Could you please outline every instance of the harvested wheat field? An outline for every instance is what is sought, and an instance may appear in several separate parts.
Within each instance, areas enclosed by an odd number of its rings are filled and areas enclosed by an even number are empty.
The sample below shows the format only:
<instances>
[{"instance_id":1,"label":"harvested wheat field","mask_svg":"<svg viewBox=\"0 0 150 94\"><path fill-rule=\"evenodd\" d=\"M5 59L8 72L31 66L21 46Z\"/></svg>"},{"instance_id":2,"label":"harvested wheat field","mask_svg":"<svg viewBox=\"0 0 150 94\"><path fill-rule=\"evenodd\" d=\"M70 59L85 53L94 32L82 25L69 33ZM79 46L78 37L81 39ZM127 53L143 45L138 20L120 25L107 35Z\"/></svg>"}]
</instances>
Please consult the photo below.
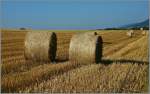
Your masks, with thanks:
<instances>
[{"instance_id":1,"label":"harvested wheat field","mask_svg":"<svg viewBox=\"0 0 150 94\"><path fill-rule=\"evenodd\" d=\"M1 30L1 40L2 45L1 52L2 63L1 72L1 89L3 93L12 92L34 92L38 93L49 92L49 93L54 92L64 92L62 93L71 92L99 92L103 93L103 92L107 93L112 92L139 92L141 93L148 92L148 69L149 65L148 56L148 34L144 36L142 35L140 30L134 31L134 35L132 37L128 37L126 34L129 30L101 30L89 31L91 32L95 32L102 37L103 41L103 51L101 60L98 64L96 63L87 63L85 59L81 62L76 63L72 63L69 59L69 47L72 36L76 33L74 31L70 32L69 31L63 32L55 31L57 38L57 43L56 60L51 63L47 61L43 62L42 61L38 62L30 60L26 60L24 51L25 47L24 43L25 41L25 37L28 31L6 30ZM86 53L82 53L82 55L86 55Z\"/></svg>"}]
</instances>

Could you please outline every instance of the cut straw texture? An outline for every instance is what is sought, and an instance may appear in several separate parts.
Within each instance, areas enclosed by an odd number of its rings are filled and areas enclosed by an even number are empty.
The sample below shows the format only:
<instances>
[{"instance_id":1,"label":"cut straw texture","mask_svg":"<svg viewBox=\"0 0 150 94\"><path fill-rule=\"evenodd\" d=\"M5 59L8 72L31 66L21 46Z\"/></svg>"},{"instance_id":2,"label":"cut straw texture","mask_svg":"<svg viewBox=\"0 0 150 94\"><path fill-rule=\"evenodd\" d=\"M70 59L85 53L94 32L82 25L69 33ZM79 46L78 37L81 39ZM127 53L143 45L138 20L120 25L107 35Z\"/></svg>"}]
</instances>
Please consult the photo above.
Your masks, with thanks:
<instances>
[{"instance_id":1,"label":"cut straw texture","mask_svg":"<svg viewBox=\"0 0 150 94\"><path fill-rule=\"evenodd\" d=\"M27 34L25 40L25 55L26 59L30 59L34 61L47 61L45 62L54 61L55 59L57 47L57 38L55 33L53 32L27 32Z\"/></svg>"},{"instance_id":2,"label":"cut straw texture","mask_svg":"<svg viewBox=\"0 0 150 94\"><path fill-rule=\"evenodd\" d=\"M94 32L90 32L85 33L79 33L73 36L70 43L69 52L69 60L74 62L81 63L85 62L90 63L97 63L101 61L102 55L102 38L99 36Z\"/></svg>"}]
</instances>

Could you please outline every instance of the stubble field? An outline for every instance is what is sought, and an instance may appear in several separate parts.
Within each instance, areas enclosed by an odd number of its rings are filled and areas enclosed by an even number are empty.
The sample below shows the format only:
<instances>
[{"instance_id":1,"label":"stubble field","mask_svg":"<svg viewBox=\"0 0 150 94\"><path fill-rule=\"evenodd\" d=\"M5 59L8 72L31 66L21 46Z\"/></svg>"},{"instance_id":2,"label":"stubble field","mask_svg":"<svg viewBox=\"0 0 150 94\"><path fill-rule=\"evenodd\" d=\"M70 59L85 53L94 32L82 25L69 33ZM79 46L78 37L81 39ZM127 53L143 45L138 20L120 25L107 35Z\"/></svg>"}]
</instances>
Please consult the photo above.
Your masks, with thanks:
<instances>
[{"instance_id":1,"label":"stubble field","mask_svg":"<svg viewBox=\"0 0 150 94\"><path fill-rule=\"evenodd\" d=\"M73 63L68 60L69 54L69 45L71 37L76 33L74 32L56 32L57 36L57 48L56 61L52 63L46 62L34 62L30 60L25 60L24 53L24 46L25 36L27 31L23 31L1 30L1 57L2 61L1 66L1 84L2 92L148 92L148 63L149 65L148 58L148 35L142 35L140 31L136 30L133 37L129 38L126 34L127 30L120 30L114 31L116 30L102 31L104 30L95 31L103 38L103 56L102 61L97 64L92 64L84 62L80 63Z\"/></svg>"}]
</instances>

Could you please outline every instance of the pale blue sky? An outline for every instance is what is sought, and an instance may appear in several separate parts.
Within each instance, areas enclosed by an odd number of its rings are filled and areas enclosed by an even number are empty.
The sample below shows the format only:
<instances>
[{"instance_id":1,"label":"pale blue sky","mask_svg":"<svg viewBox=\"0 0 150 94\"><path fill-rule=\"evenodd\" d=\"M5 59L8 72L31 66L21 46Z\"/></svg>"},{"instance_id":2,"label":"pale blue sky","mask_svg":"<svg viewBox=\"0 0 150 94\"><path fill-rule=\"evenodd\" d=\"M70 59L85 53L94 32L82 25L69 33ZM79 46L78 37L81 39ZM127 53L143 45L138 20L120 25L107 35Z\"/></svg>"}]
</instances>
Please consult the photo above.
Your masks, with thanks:
<instances>
[{"instance_id":1,"label":"pale blue sky","mask_svg":"<svg viewBox=\"0 0 150 94\"><path fill-rule=\"evenodd\" d=\"M94 29L110 27L115 27L127 24L139 22L148 19L148 14L149 16L148 9L148 0L19 0L3 0L2 3L2 26L0 27L7 28L18 28L23 27L35 29Z\"/></svg>"}]
</instances>

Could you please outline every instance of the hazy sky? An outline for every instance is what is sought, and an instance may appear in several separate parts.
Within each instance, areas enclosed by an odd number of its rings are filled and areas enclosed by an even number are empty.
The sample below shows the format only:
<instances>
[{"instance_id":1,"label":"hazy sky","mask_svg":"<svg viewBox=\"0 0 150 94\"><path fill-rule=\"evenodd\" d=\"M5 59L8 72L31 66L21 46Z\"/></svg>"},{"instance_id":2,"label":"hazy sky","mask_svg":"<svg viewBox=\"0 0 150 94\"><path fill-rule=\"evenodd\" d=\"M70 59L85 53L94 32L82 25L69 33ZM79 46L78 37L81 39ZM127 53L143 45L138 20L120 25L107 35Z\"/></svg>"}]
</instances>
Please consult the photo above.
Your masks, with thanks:
<instances>
[{"instance_id":1,"label":"hazy sky","mask_svg":"<svg viewBox=\"0 0 150 94\"><path fill-rule=\"evenodd\" d=\"M2 15L1 13L2 19L2 26L0 27L9 28L16 28L25 27L35 29L93 29L110 27L114 27L124 25L126 24L139 22L147 19L149 14L148 11L148 0L3 0L2 3Z\"/></svg>"}]
</instances>

